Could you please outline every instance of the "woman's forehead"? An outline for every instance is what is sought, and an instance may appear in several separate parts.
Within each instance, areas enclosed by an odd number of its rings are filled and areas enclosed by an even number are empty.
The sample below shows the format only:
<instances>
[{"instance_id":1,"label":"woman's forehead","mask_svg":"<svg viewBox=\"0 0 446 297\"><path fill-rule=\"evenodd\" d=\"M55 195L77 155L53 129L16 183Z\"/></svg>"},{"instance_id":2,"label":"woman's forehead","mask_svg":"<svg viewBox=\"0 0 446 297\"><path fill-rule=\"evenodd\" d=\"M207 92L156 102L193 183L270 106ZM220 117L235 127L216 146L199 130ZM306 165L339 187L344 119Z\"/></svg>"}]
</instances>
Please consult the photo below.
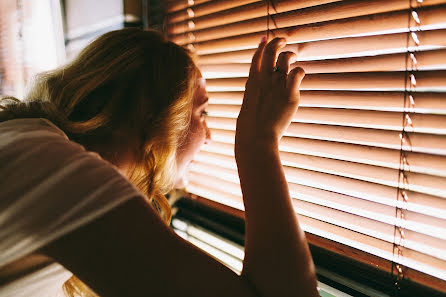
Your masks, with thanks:
<instances>
[{"instance_id":1,"label":"woman's forehead","mask_svg":"<svg viewBox=\"0 0 446 297\"><path fill-rule=\"evenodd\" d=\"M206 90L206 82L204 78L200 77L198 80L197 88L195 92L194 99L194 105L199 106L207 102L208 100L208 96Z\"/></svg>"}]
</instances>

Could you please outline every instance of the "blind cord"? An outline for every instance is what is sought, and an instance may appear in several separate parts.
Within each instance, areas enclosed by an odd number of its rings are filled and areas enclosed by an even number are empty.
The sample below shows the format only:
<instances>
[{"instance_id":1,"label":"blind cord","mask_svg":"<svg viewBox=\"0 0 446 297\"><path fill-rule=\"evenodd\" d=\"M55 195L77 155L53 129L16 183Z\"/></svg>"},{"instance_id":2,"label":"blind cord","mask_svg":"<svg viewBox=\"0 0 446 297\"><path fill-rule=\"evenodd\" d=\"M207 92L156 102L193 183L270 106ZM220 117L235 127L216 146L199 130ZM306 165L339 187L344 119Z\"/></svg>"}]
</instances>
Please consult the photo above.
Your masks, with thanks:
<instances>
[{"instance_id":1,"label":"blind cord","mask_svg":"<svg viewBox=\"0 0 446 297\"><path fill-rule=\"evenodd\" d=\"M267 40L269 40L269 36L270 32L274 37L274 33L270 28L270 21L272 21L274 25L274 28L277 29L278 27L276 22L274 18L274 15L270 13L270 8L271 6L273 10L276 15L278 12L276 6L275 0L266 0L267 2Z\"/></svg>"},{"instance_id":2,"label":"blind cord","mask_svg":"<svg viewBox=\"0 0 446 297\"><path fill-rule=\"evenodd\" d=\"M413 124L411 118L411 113L415 104L414 95L416 88L416 82L415 71L417 71L417 63L416 54L418 49L419 43L418 35L415 33L420 31L421 23L418 14L418 9L421 7L423 0L415 0L417 5L413 5L413 0L409 0L408 29L406 44L406 53L403 106L402 123L402 130L400 134L400 155L398 175L398 183L395 212L394 240L393 243L393 258L391 271L394 282L394 296L398 296L401 289L401 283L404 279L405 266L401 264L403 256L403 249L405 245L405 237L404 228L406 216L407 205L409 198L407 193L409 182L406 172L411 170L405 151L407 147L411 152L412 148L410 138L407 132L408 128L413 131Z\"/></svg>"},{"instance_id":3,"label":"blind cord","mask_svg":"<svg viewBox=\"0 0 446 297\"><path fill-rule=\"evenodd\" d=\"M270 0L266 0L267 2L267 30L266 34L267 40L268 42L269 40L270 25L269 27L270 20Z\"/></svg>"}]
</instances>

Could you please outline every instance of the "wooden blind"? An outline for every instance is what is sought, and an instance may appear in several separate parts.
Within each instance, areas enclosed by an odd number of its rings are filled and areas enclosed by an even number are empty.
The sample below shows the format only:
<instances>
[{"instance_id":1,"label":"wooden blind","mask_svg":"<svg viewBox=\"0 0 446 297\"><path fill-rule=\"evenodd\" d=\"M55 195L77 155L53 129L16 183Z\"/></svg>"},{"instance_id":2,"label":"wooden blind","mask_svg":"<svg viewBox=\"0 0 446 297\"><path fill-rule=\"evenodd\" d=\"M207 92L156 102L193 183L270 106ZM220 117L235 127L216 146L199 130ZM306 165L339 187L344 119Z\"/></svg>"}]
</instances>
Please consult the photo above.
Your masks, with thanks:
<instances>
[{"instance_id":1,"label":"wooden blind","mask_svg":"<svg viewBox=\"0 0 446 297\"><path fill-rule=\"evenodd\" d=\"M390 261L397 282L406 276L408 271L418 271L434 277L442 289L446 290L446 31L446 0L370 0L338 1L334 0L204 1L171 0L167 2L168 10L167 30L170 40L185 46L197 54L199 65L206 79L210 100L207 121L212 133L213 142L203 148L190 168L188 192L243 211L243 204L233 150L236 120L241 104L251 58L262 35L287 37L288 44L285 49L297 53L298 61L294 64L304 68L306 75L302 83L300 107L280 144L280 152L298 220L306 232L338 242Z\"/></svg>"}]
</instances>

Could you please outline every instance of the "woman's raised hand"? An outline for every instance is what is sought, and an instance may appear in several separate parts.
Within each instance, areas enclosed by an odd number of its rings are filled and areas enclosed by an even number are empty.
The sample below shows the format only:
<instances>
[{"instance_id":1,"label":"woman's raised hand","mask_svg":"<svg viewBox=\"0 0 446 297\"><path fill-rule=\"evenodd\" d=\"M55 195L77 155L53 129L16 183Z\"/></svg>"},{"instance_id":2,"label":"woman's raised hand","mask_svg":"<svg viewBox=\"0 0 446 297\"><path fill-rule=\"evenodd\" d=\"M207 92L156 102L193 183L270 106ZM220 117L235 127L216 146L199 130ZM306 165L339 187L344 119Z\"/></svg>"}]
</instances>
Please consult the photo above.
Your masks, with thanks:
<instances>
[{"instance_id":1,"label":"woman's raised hand","mask_svg":"<svg viewBox=\"0 0 446 297\"><path fill-rule=\"evenodd\" d=\"M298 107L299 99L299 86L305 74L303 68L296 67L290 71L290 64L296 59L296 55L291 52L283 52L277 57L279 49L283 48L286 44L285 38L276 38L267 44L263 38L253 57L242 106L237 122L236 137L236 153L242 151L255 149L256 145L277 146L280 139L290 123Z\"/></svg>"}]
</instances>

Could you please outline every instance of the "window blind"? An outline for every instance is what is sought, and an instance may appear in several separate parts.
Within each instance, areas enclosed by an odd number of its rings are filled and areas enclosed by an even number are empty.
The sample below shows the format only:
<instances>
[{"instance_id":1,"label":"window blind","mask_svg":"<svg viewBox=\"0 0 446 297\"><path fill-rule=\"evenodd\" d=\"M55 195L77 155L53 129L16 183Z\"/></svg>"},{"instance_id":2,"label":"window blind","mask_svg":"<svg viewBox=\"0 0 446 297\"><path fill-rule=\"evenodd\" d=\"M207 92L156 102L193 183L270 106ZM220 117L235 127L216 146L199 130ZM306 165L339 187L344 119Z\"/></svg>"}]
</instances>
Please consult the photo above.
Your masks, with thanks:
<instances>
[{"instance_id":1,"label":"window blind","mask_svg":"<svg viewBox=\"0 0 446 297\"><path fill-rule=\"evenodd\" d=\"M207 121L211 130L213 142L203 147L190 169L187 190L191 193L243 211L243 204L234 155L234 143L236 120L241 104L251 58L261 37L285 36L289 44L283 49L295 52L299 58L295 65L304 68L306 75L301 85L301 100L299 109L280 143L280 153L298 219L306 232L343 244L389 261L397 283L403 278L415 278L416 272L432 276L437 289L446 290L446 28L446 0L397 0L387 1L371 0L339 1L333 0L205 1L168 1L167 32L170 40L187 47L197 55L199 66L206 78L210 102Z\"/></svg>"}]
</instances>

